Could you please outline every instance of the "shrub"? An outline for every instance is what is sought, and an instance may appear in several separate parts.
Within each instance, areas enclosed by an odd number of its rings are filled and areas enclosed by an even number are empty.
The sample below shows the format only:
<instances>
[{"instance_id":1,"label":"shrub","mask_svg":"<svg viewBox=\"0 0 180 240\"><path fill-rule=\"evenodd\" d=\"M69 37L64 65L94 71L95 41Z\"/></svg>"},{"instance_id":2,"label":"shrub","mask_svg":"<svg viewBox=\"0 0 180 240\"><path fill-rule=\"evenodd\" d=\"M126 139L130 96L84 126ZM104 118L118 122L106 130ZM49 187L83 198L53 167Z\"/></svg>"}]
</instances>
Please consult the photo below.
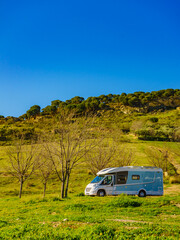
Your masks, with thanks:
<instances>
[{"instance_id":1,"label":"shrub","mask_svg":"<svg viewBox=\"0 0 180 240\"><path fill-rule=\"evenodd\" d=\"M106 205L109 207L126 207L124 208L129 207L138 207L142 205L142 203L138 200L130 196L127 196L121 195Z\"/></svg>"},{"instance_id":2,"label":"shrub","mask_svg":"<svg viewBox=\"0 0 180 240\"><path fill-rule=\"evenodd\" d=\"M84 196L86 195L82 192L76 195L78 197Z\"/></svg>"},{"instance_id":3,"label":"shrub","mask_svg":"<svg viewBox=\"0 0 180 240\"><path fill-rule=\"evenodd\" d=\"M56 201L61 201L63 200L57 197L55 197L51 200Z\"/></svg>"},{"instance_id":4,"label":"shrub","mask_svg":"<svg viewBox=\"0 0 180 240\"><path fill-rule=\"evenodd\" d=\"M0 228L1 228L7 225L8 224L7 221L0 220Z\"/></svg>"},{"instance_id":5,"label":"shrub","mask_svg":"<svg viewBox=\"0 0 180 240\"><path fill-rule=\"evenodd\" d=\"M138 134L138 139L142 140L155 141L170 141L169 134L163 131L155 131L152 129L140 129L142 130L136 131L137 136Z\"/></svg>"},{"instance_id":6,"label":"shrub","mask_svg":"<svg viewBox=\"0 0 180 240\"><path fill-rule=\"evenodd\" d=\"M88 206L84 204L71 204L73 205L69 205L65 207L65 210L69 209L72 210L78 210L83 211L87 210L91 210L95 209L91 206Z\"/></svg>"},{"instance_id":7,"label":"shrub","mask_svg":"<svg viewBox=\"0 0 180 240\"><path fill-rule=\"evenodd\" d=\"M150 118L150 121L153 122L153 123L158 122L158 118L157 117L154 117Z\"/></svg>"}]
</instances>

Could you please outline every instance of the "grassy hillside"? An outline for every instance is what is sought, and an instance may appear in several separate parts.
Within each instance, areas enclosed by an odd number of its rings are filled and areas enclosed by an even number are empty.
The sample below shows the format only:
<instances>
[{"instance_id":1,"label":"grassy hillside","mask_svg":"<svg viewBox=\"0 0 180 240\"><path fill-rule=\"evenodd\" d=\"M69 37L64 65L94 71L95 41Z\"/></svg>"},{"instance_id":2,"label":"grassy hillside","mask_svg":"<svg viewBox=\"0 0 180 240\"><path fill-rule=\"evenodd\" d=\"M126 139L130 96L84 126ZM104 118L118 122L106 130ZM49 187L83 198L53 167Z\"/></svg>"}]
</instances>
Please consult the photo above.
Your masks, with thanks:
<instances>
[{"instance_id":1,"label":"grassy hillside","mask_svg":"<svg viewBox=\"0 0 180 240\"><path fill-rule=\"evenodd\" d=\"M6 117L0 116L0 145L6 145L11 144L11 141L14 135L24 135L26 139L37 138L42 132L53 130L55 124L61 116L68 113L73 114L76 119L80 119L89 116L96 116L96 126L103 128L104 132L113 131L120 131L124 134L128 134L130 133L142 140L165 141L173 141L177 142L180 141L180 89L168 89L166 90L154 91L150 93L141 92L137 92L130 94L123 93L120 95L115 95L111 94L107 95L102 95L98 97L90 97L86 99L77 96L69 100L64 101L56 100L52 101L50 105L42 109L39 105L34 105L25 113L18 118L12 117Z\"/></svg>"},{"instance_id":2,"label":"grassy hillside","mask_svg":"<svg viewBox=\"0 0 180 240\"><path fill-rule=\"evenodd\" d=\"M114 141L119 148L123 149L132 154L132 165L154 165L150 161L149 150L161 151L168 152L168 161L172 165L169 170L170 175L180 174L180 143L178 142L180 137L180 112L178 108L176 109L161 111L157 110L149 113L137 112L137 108L126 106L126 112L123 112L116 103L111 102L110 105L111 105L110 109L104 110L98 110L96 114L92 117L92 113L88 117L78 116L73 112L73 121L77 122L81 122L88 118L93 119L93 123L87 127L89 139L106 139L111 146ZM1 119L0 126L0 145L0 180L1 178L0 190L3 194L3 196L13 195L17 195L19 186L16 179L16 185L13 179L7 172L6 167L8 158L7 153L8 146L12 145L14 136L24 135L25 143L28 144L31 138L35 139L36 143L38 143L38 137L45 133L49 135L54 132L61 117L67 111L63 111L52 114L38 116L28 119L14 119L16 118ZM70 192L82 192L88 181L93 178L92 174L87 164L83 163L80 173L78 167L72 170L72 178L78 179L77 185L76 189L76 182L70 180ZM24 191L38 193L42 192L42 185L40 180L37 180L37 175L34 175L25 185ZM50 186L47 187L50 194L54 192L53 188L58 188L59 183L55 175L54 179L50 180ZM118 164L115 160L113 163L109 162L109 166L118 166ZM80 185L78 181L82 182Z\"/></svg>"},{"instance_id":3,"label":"grassy hillside","mask_svg":"<svg viewBox=\"0 0 180 240\"><path fill-rule=\"evenodd\" d=\"M141 239L180 239L180 233L180 188L179 184L180 164L180 125L179 90L168 91L164 90L158 92L146 93L135 93L131 95L108 95L86 100L78 97L62 102L58 100L52 102L51 106L41 111L39 107L34 107L22 117L18 118L1 116L0 123L0 239ZM88 123L84 132L88 144L94 141L98 143L91 152L91 156L98 156L99 147L103 141L101 150L108 154L114 149L117 151L115 157L110 160L107 166L118 166L120 160L129 158L132 165L146 166L153 165L152 160L157 157L163 166L166 161L168 176L164 177L164 187L165 197L148 197L144 199L133 196L125 196L98 198L83 196L84 188L94 177L93 173L86 158L82 157L77 166L72 169L72 173L70 177L68 198L61 200L61 184L54 170L47 183L46 195L43 199L43 185L38 168L23 185L22 199L18 199L19 183L10 173L8 169L9 164L8 149L23 137L26 154L30 151L32 138L34 142L32 146L36 147L36 152L40 153L43 145L42 136L46 136L46 141L52 144L51 136L57 137L63 130L64 133L76 131L76 125L80 131L84 123ZM71 116L71 120L65 118L65 129L61 128L65 116ZM40 111L32 115L32 110ZM13 141L16 136L16 142Z\"/></svg>"}]
</instances>

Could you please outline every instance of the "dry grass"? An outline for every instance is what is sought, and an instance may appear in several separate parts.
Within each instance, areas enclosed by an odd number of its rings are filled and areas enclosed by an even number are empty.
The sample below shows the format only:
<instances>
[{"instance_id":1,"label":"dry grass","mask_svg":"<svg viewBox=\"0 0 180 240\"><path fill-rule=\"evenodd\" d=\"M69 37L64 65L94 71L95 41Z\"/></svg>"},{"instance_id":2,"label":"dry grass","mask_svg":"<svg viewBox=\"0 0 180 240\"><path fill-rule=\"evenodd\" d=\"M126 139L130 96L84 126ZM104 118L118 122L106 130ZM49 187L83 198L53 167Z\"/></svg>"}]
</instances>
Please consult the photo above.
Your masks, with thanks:
<instances>
[{"instance_id":1,"label":"dry grass","mask_svg":"<svg viewBox=\"0 0 180 240\"><path fill-rule=\"evenodd\" d=\"M179 195L180 193L180 184L173 184L169 186L166 186L164 190L164 195L173 195L171 194L175 195Z\"/></svg>"}]
</instances>

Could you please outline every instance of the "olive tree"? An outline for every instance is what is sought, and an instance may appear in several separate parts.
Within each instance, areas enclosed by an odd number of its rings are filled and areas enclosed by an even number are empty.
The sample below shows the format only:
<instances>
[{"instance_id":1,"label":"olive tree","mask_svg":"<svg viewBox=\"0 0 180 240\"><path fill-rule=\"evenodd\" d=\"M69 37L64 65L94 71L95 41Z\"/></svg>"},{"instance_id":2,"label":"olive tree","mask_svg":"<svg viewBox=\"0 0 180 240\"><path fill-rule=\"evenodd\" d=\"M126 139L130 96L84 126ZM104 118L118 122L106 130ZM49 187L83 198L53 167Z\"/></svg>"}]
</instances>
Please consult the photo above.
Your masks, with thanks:
<instances>
[{"instance_id":1,"label":"olive tree","mask_svg":"<svg viewBox=\"0 0 180 240\"><path fill-rule=\"evenodd\" d=\"M39 105L34 105L31 107L30 108L26 113L26 114L28 118L32 117L36 118L35 117L40 114L40 109L41 109Z\"/></svg>"}]
</instances>

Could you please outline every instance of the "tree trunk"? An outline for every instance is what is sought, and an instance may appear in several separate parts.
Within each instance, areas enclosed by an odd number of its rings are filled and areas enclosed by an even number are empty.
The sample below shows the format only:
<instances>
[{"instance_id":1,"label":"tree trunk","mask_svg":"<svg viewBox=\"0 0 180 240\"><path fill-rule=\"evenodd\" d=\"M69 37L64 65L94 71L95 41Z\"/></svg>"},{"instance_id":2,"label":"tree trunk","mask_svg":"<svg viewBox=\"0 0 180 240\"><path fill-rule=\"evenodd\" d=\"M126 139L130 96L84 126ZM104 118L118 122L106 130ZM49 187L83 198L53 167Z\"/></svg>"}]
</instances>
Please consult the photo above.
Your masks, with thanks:
<instances>
[{"instance_id":1,"label":"tree trunk","mask_svg":"<svg viewBox=\"0 0 180 240\"><path fill-rule=\"evenodd\" d=\"M21 198L22 192L23 183L23 179L21 177L20 184L19 197L20 198Z\"/></svg>"},{"instance_id":2,"label":"tree trunk","mask_svg":"<svg viewBox=\"0 0 180 240\"><path fill-rule=\"evenodd\" d=\"M63 179L61 186L61 198L64 198L64 193L65 181Z\"/></svg>"},{"instance_id":3,"label":"tree trunk","mask_svg":"<svg viewBox=\"0 0 180 240\"><path fill-rule=\"evenodd\" d=\"M46 183L43 183L44 185L43 198L45 198L46 188Z\"/></svg>"},{"instance_id":4,"label":"tree trunk","mask_svg":"<svg viewBox=\"0 0 180 240\"><path fill-rule=\"evenodd\" d=\"M166 150L165 157L166 169L166 173L168 170L168 152Z\"/></svg>"},{"instance_id":5,"label":"tree trunk","mask_svg":"<svg viewBox=\"0 0 180 240\"><path fill-rule=\"evenodd\" d=\"M65 196L65 198L67 198L68 192L69 180L70 174L68 172L66 183Z\"/></svg>"}]
</instances>

